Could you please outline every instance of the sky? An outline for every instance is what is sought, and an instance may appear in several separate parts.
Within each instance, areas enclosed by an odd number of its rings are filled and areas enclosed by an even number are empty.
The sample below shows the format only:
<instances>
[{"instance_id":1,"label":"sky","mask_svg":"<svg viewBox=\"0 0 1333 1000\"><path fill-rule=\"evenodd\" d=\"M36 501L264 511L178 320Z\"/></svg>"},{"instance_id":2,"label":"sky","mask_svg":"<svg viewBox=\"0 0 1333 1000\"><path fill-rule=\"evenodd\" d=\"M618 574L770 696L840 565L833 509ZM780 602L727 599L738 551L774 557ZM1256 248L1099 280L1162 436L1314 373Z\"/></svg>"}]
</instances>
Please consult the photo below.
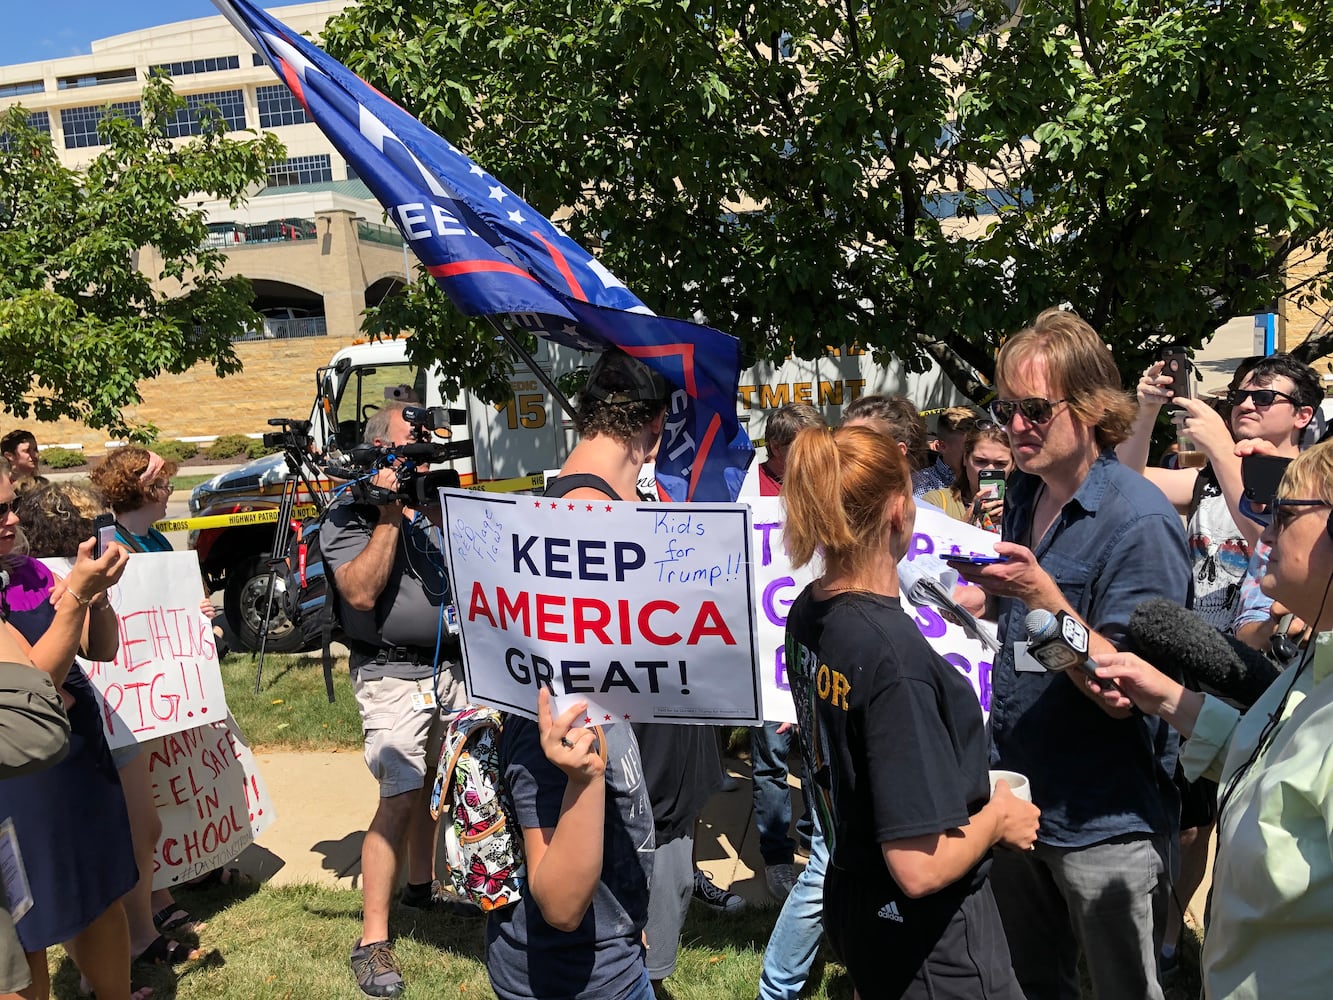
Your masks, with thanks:
<instances>
[{"instance_id":1,"label":"sky","mask_svg":"<svg viewBox=\"0 0 1333 1000\"><path fill-rule=\"evenodd\" d=\"M210 0L56 0L46 3L36 3L25 0L3 0L5 30L0 33L0 66L90 53L92 40L125 32L193 18L216 15L219 11ZM288 5L300 0L261 0L257 5L266 8Z\"/></svg>"}]
</instances>

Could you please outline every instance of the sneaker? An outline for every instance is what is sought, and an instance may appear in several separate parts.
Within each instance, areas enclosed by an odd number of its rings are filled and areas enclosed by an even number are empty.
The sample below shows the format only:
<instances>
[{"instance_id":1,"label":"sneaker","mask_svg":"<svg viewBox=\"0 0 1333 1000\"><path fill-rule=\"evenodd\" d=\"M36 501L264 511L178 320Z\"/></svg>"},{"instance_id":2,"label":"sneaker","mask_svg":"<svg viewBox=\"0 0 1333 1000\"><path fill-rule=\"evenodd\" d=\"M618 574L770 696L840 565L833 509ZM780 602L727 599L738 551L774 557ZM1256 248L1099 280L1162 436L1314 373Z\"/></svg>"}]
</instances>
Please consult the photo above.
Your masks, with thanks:
<instances>
[{"instance_id":1,"label":"sneaker","mask_svg":"<svg viewBox=\"0 0 1333 1000\"><path fill-rule=\"evenodd\" d=\"M793 864L777 864L766 866L765 871L766 882L769 893L778 901L784 901L790 894L796 882L797 874Z\"/></svg>"},{"instance_id":2,"label":"sneaker","mask_svg":"<svg viewBox=\"0 0 1333 1000\"><path fill-rule=\"evenodd\" d=\"M405 985L400 968L388 940L366 944L358 944L351 952L350 964L358 987L364 996L373 1000L396 997L403 993Z\"/></svg>"},{"instance_id":3,"label":"sneaker","mask_svg":"<svg viewBox=\"0 0 1333 1000\"><path fill-rule=\"evenodd\" d=\"M746 901L738 895L714 885L701 870L695 868L694 877L693 899L717 912L736 915L746 909Z\"/></svg>"},{"instance_id":4,"label":"sneaker","mask_svg":"<svg viewBox=\"0 0 1333 1000\"><path fill-rule=\"evenodd\" d=\"M485 915L479 906L445 888L440 880L434 880L429 887L406 885L399 896L399 904L406 907L440 913L445 913L467 919L481 918Z\"/></svg>"}]
</instances>

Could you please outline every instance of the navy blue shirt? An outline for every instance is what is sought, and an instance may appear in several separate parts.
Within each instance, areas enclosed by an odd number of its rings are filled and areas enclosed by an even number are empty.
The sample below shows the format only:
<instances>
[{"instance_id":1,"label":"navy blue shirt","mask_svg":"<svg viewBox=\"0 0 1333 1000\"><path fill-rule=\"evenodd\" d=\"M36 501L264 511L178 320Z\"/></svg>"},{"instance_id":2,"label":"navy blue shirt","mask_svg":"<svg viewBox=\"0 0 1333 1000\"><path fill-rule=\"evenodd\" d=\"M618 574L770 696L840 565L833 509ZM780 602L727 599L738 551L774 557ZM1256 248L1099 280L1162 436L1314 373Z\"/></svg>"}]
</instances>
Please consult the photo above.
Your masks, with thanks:
<instances>
[{"instance_id":1,"label":"navy blue shirt","mask_svg":"<svg viewBox=\"0 0 1333 1000\"><path fill-rule=\"evenodd\" d=\"M1084 847L1128 834L1169 832L1179 828L1179 799L1172 780L1178 748L1178 735L1158 718L1136 715L1114 720L1075 687L1074 681L1058 674L1016 670L1014 642L1026 640L1025 618L1030 608L1016 598L999 599L999 636L1003 647L993 670L991 712L992 766L1028 775L1034 802L1042 809L1039 838L1043 843L1063 847ZM1009 480L1004 512L1003 539L1031 546L1042 568L1055 580L1067 601L1091 627L1114 644L1123 641L1131 612L1143 600L1161 596L1185 605L1190 592L1190 563L1181 519L1157 487L1120 464L1110 450L1100 455L1075 495L1064 506L1043 539L1029 541L1028 536L1042 480L1018 471Z\"/></svg>"}]
</instances>

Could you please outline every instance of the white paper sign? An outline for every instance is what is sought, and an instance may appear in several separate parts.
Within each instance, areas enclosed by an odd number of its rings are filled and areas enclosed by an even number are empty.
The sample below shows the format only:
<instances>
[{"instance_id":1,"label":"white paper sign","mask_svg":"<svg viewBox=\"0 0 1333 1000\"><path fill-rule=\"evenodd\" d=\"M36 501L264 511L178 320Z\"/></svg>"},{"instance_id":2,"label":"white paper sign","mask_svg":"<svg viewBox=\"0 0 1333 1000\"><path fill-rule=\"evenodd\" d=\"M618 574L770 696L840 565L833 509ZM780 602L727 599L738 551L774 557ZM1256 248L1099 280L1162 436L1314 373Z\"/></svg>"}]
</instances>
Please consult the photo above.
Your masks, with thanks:
<instances>
[{"instance_id":1,"label":"white paper sign","mask_svg":"<svg viewBox=\"0 0 1333 1000\"><path fill-rule=\"evenodd\" d=\"M784 628L791 603L814 578L815 566L792 568L781 537L784 513L778 497L753 497L746 499L753 511L756 593L764 717L768 722L797 722L786 674ZM979 639L969 636L962 626L936 608L904 599L904 605L931 646L969 679L985 714L989 713L992 654ZM994 554L994 544L1000 536L956 520L929 505L918 503L914 535L904 562L939 561L956 554ZM993 638L994 627L982 623Z\"/></svg>"},{"instance_id":2,"label":"white paper sign","mask_svg":"<svg viewBox=\"0 0 1333 1000\"><path fill-rule=\"evenodd\" d=\"M461 626L467 692L473 701L530 716L535 712L538 683L550 683L559 704L587 700L590 721L682 722L704 724L754 724L761 716L757 670L749 507L733 504L673 504L511 497L443 489L448 556Z\"/></svg>"},{"instance_id":3,"label":"white paper sign","mask_svg":"<svg viewBox=\"0 0 1333 1000\"><path fill-rule=\"evenodd\" d=\"M107 594L119 621L120 640L117 655L111 662L79 660L99 696L103 726L109 745L115 749L226 718L227 710L211 623L198 609L204 596L197 557L193 552L133 553L122 579ZM70 560L42 560L59 576L68 574Z\"/></svg>"},{"instance_id":4,"label":"white paper sign","mask_svg":"<svg viewBox=\"0 0 1333 1000\"><path fill-rule=\"evenodd\" d=\"M154 858L153 889L166 888L204 874L235 859L275 818L274 808L243 735L229 714L221 721L164 737L148 746L150 783L163 830Z\"/></svg>"}]
</instances>

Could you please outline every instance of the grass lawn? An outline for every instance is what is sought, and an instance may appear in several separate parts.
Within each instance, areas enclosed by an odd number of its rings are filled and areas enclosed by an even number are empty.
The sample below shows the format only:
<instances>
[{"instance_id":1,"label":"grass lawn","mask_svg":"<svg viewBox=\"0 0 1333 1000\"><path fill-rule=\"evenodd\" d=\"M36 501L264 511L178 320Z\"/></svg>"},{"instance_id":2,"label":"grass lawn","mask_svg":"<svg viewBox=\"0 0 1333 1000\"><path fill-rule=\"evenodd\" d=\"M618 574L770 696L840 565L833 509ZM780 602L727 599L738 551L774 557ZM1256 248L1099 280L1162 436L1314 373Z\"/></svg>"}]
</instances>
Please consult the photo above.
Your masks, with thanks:
<instances>
[{"instance_id":1,"label":"grass lawn","mask_svg":"<svg viewBox=\"0 0 1333 1000\"><path fill-rule=\"evenodd\" d=\"M217 475L217 471L187 474L178 474L172 478L173 491L189 491L199 484L208 480Z\"/></svg>"},{"instance_id":2,"label":"grass lawn","mask_svg":"<svg viewBox=\"0 0 1333 1000\"><path fill-rule=\"evenodd\" d=\"M279 887L262 886L177 889L177 899L208 924L198 942L210 954L175 971L136 966L134 984L155 986L155 1000L251 1000L255 998L356 1000L360 995L351 978L347 954L360 932L360 892L312 885ZM326 700L319 652L297 656L266 656L260 695L254 695L255 658L234 654L223 660L222 673L231 711L256 748L316 751L359 747L361 731L344 658L335 663L335 705ZM730 918L695 910L687 921L676 974L666 982L677 1000L746 1000L754 997L764 950L778 909L767 907ZM484 935L482 923L397 909L392 924L397 953L409 985L406 997L492 997L483 965ZM805 997L848 1000L853 992L844 971L828 954L822 954ZM1166 992L1167 1000L1192 1000L1199 995L1196 938L1188 932L1180 978ZM61 948L49 952L56 1000L73 1000L77 995L78 973Z\"/></svg>"}]
</instances>

